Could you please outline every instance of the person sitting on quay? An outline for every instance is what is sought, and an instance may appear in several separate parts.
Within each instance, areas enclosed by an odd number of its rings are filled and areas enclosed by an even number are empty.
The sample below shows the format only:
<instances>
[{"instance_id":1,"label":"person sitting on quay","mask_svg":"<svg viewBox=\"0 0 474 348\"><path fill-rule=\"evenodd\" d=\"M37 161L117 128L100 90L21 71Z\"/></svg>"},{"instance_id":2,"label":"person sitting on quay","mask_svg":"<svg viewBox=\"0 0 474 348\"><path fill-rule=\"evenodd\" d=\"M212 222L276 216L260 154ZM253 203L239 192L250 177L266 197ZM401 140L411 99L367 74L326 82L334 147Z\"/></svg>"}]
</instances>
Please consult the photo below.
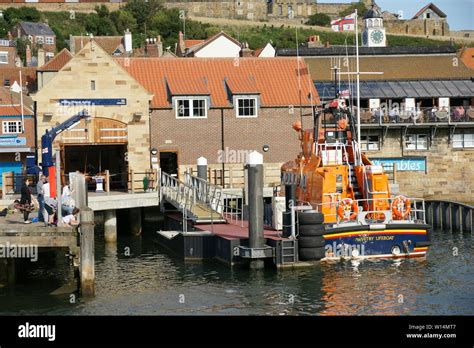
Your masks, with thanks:
<instances>
[{"instance_id":1,"label":"person sitting on quay","mask_svg":"<svg viewBox=\"0 0 474 348\"><path fill-rule=\"evenodd\" d=\"M77 226L79 223L78 219L78 215L80 211L78 208L74 208L71 214L64 216L62 219L63 224L70 226Z\"/></svg>"}]
</instances>

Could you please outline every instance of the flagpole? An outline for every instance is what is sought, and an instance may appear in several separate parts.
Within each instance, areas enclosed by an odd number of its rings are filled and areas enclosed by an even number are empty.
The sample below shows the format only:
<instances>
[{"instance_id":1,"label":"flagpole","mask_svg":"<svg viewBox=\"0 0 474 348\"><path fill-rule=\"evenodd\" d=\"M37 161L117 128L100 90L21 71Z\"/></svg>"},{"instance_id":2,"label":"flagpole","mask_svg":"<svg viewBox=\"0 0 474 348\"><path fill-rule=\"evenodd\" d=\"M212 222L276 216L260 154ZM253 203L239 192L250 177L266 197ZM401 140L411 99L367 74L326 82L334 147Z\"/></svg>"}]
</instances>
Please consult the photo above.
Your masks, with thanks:
<instances>
[{"instance_id":1,"label":"flagpole","mask_svg":"<svg viewBox=\"0 0 474 348\"><path fill-rule=\"evenodd\" d=\"M356 47L356 84L357 100L356 98L357 106L357 138L358 146L361 146L360 120L360 76L359 55L359 51L358 28L358 12L356 8L355 13L355 25Z\"/></svg>"}]
</instances>

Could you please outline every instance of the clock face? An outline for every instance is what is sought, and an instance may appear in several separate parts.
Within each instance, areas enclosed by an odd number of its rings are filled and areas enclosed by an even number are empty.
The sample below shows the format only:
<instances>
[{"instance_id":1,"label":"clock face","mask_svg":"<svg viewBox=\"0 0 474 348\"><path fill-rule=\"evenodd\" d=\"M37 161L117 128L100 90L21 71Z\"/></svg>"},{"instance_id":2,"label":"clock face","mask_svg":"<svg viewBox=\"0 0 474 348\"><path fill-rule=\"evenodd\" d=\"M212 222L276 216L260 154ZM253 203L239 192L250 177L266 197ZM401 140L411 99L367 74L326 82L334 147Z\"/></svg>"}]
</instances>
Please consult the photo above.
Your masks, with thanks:
<instances>
[{"instance_id":1,"label":"clock face","mask_svg":"<svg viewBox=\"0 0 474 348\"><path fill-rule=\"evenodd\" d=\"M373 43L374 42L375 44L379 44L383 42L384 36L383 32L380 30L375 30L371 32L370 37Z\"/></svg>"}]
</instances>

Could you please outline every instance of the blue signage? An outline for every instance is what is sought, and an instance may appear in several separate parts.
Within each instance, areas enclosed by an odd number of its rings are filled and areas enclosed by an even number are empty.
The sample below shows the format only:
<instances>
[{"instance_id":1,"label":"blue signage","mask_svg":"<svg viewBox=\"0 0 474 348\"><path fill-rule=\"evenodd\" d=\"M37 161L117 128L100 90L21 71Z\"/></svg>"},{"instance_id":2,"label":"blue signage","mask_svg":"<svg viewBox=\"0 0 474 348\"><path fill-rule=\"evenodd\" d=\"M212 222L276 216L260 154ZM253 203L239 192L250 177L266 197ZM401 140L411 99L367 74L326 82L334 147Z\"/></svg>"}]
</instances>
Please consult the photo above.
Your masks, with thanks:
<instances>
[{"instance_id":1,"label":"blue signage","mask_svg":"<svg viewBox=\"0 0 474 348\"><path fill-rule=\"evenodd\" d=\"M119 106L123 105L127 105L127 99L125 98L115 98L93 99L82 99L78 98L80 99L59 99L59 104L65 106L76 106L86 105L84 106L93 105L109 105L107 106L114 105Z\"/></svg>"},{"instance_id":2,"label":"blue signage","mask_svg":"<svg viewBox=\"0 0 474 348\"><path fill-rule=\"evenodd\" d=\"M394 164L397 171L421 171L426 172L427 168L426 161L426 157L394 157L390 158L370 158L374 165Z\"/></svg>"},{"instance_id":3,"label":"blue signage","mask_svg":"<svg viewBox=\"0 0 474 348\"><path fill-rule=\"evenodd\" d=\"M26 144L26 138L24 137L0 137L0 146L25 146Z\"/></svg>"}]
</instances>

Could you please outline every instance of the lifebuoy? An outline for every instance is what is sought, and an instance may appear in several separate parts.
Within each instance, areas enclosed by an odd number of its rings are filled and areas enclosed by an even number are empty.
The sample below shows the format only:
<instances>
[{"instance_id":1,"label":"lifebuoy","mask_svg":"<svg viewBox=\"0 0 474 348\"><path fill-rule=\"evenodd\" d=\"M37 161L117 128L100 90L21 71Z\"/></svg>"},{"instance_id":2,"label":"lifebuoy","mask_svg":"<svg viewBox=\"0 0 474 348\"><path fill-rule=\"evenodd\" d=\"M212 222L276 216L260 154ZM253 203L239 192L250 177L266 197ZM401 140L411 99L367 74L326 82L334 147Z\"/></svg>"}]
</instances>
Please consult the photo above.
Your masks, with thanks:
<instances>
[{"instance_id":1,"label":"lifebuoy","mask_svg":"<svg viewBox=\"0 0 474 348\"><path fill-rule=\"evenodd\" d=\"M344 220L354 220L357 216L359 209L356 201L353 200L349 198L344 198L346 199L342 199L338 205L337 209L337 213L340 218Z\"/></svg>"},{"instance_id":2,"label":"lifebuoy","mask_svg":"<svg viewBox=\"0 0 474 348\"><path fill-rule=\"evenodd\" d=\"M402 195L399 195L393 200L392 205L392 212L395 218L399 220L406 219L404 218L408 217L411 210L411 204L410 200L406 197Z\"/></svg>"}]
</instances>

